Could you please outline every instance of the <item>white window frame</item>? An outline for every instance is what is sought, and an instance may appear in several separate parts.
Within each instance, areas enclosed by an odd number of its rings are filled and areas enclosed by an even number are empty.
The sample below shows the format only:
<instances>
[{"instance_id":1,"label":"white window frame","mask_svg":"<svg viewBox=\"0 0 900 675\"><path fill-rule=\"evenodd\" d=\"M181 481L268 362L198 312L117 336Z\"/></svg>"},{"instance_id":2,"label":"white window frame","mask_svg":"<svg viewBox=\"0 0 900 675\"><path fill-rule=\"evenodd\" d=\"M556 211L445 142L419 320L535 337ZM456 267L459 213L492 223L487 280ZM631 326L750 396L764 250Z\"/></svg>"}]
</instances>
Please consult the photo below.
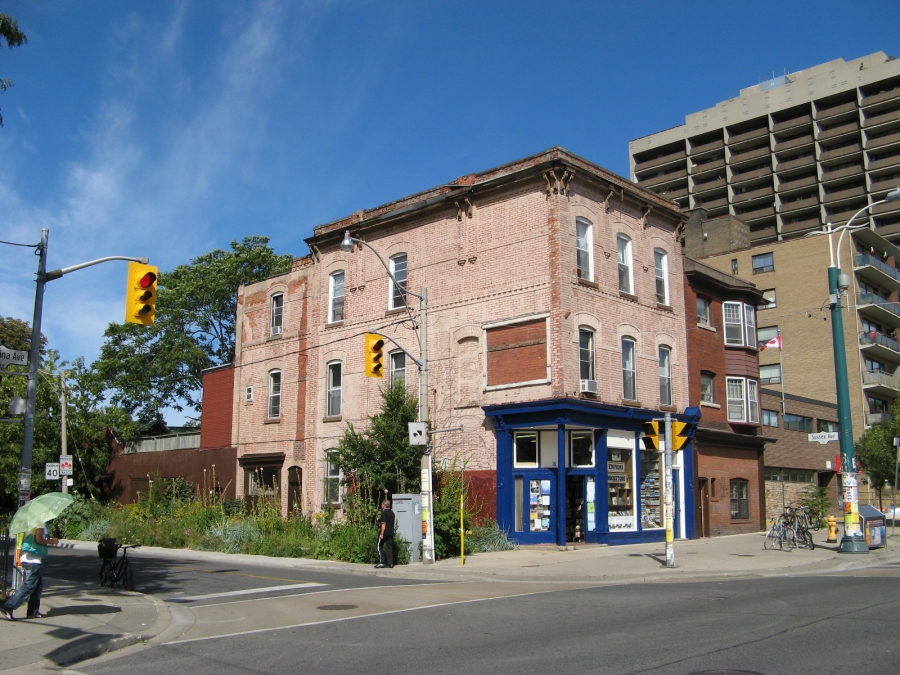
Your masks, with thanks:
<instances>
[{"instance_id":1,"label":"white window frame","mask_svg":"<svg viewBox=\"0 0 900 675\"><path fill-rule=\"evenodd\" d=\"M622 394L623 400L637 401L637 382L636 361L637 357L636 350L637 343L635 339L624 335L621 339L622 367L623 385ZM628 397L628 382L629 374L631 378L632 390L632 397ZM630 351L631 359L631 368L628 367L626 351ZM626 344L630 345L626 350Z\"/></svg>"},{"instance_id":2,"label":"white window frame","mask_svg":"<svg viewBox=\"0 0 900 675\"><path fill-rule=\"evenodd\" d=\"M252 403L254 399L253 396L253 386L245 386L245 403Z\"/></svg>"},{"instance_id":3,"label":"white window frame","mask_svg":"<svg viewBox=\"0 0 900 675\"><path fill-rule=\"evenodd\" d=\"M579 217L576 220L576 253L577 275L579 279L590 281L594 281L593 235L593 224L585 218ZM581 231L583 227L583 234Z\"/></svg>"},{"instance_id":4,"label":"white window frame","mask_svg":"<svg viewBox=\"0 0 900 675\"><path fill-rule=\"evenodd\" d=\"M407 286L408 278L408 254L404 252L398 253L390 257L389 261L391 273L398 283L396 285L392 279L389 279L389 283L388 306L390 310L405 308L407 306L408 292ZM398 267L401 257L403 264L398 276ZM398 284L400 288L397 289Z\"/></svg>"},{"instance_id":5,"label":"white window frame","mask_svg":"<svg viewBox=\"0 0 900 675\"><path fill-rule=\"evenodd\" d=\"M617 257L619 276L619 291L630 295L634 295L633 261L632 244L632 240L625 234L619 233L617 236ZM623 271L625 274L625 279L627 282L627 288L623 288Z\"/></svg>"},{"instance_id":6,"label":"white window frame","mask_svg":"<svg viewBox=\"0 0 900 675\"><path fill-rule=\"evenodd\" d=\"M697 324L702 326L711 327L711 304L708 298L697 296ZM701 313L701 303L703 304L704 309Z\"/></svg>"},{"instance_id":7,"label":"white window frame","mask_svg":"<svg viewBox=\"0 0 900 675\"><path fill-rule=\"evenodd\" d=\"M541 455L540 439L541 435L538 430L524 430L513 433L513 464L514 468L538 468ZM535 462L522 462L518 461L517 448L518 437L527 435L535 435Z\"/></svg>"},{"instance_id":8,"label":"white window frame","mask_svg":"<svg viewBox=\"0 0 900 675\"><path fill-rule=\"evenodd\" d=\"M342 413L342 363L339 359L326 364L326 417L340 417ZM334 384L334 373L337 372L339 381L337 385Z\"/></svg>"},{"instance_id":9,"label":"white window frame","mask_svg":"<svg viewBox=\"0 0 900 675\"><path fill-rule=\"evenodd\" d=\"M671 348L661 344L658 348L659 364L660 396L660 406L673 406L671 371Z\"/></svg>"},{"instance_id":10,"label":"white window frame","mask_svg":"<svg viewBox=\"0 0 900 675\"><path fill-rule=\"evenodd\" d=\"M325 502L333 506L340 506L342 503L342 497L341 482L342 474L339 468L333 464L332 459L335 451L325 451L325 470L324 474L325 488ZM336 481L336 487L333 489L337 499L331 499L331 490L332 481Z\"/></svg>"},{"instance_id":11,"label":"white window frame","mask_svg":"<svg viewBox=\"0 0 900 675\"><path fill-rule=\"evenodd\" d=\"M397 380L402 381L403 385L406 386L406 354L401 350L396 350L389 353L390 365L390 382L392 386ZM402 367L397 363L402 361Z\"/></svg>"},{"instance_id":12,"label":"white window frame","mask_svg":"<svg viewBox=\"0 0 900 675\"><path fill-rule=\"evenodd\" d=\"M283 330L284 304L284 293L276 293L271 296L270 305L270 335L278 335L282 334Z\"/></svg>"},{"instance_id":13,"label":"white window frame","mask_svg":"<svg viewBox=\"0 0 900 675\"><path fill-rule=\"evenodd\" d=\"M345 311L345 274L344 270L338 270L329 274L329 288L328 311L329 323L335 323L344 321ZM340 311L338 317L338 308Z\"/></svg>"},{"instance_id":14,"label":"white window frame","mask_svg":"<svg viewBox=\"0 0 900 675\"><path fill-rule=\"evenodd\" d=\"M757 380L747 378L727 376L726 383L727 411L726 415L728 422L756 424L760 424L759 401L759 384Z\"/></svg>"},{"instance_id":15,"label":"white window frame","mask_svg":"<svg viewBox=\"0 0 900 675\"><path fill-rule=\"evenodd\" d=\"M268 386L267 419L279 419L281 410L282 374L281 369L274 369L268 372Z\"/></svg>"},{"instance_id":16,"label":"white window frame","mask_svg":"<svg viewBox=\"0 0 900 675\"><path fill-rule=\"evenodd\" d=\"M702 403L716 404L715 385L716 378L715 374L708 372L701 372L700 377L700 399ZM709 398L704 398L704 378L708 379L709 386L708 391Z\"/></svg>"},{"instance_id":17,"label":"white window frame","mask_svg":"<svg viewBox=\"0 0 900 675\"><path fill-rule=\"evenodd\" d=\"M596 368L594 344L595 331L591 327L581 326L579 329L579 372L581 380L596 380ZM588 343L587 347L584 346L584 337L587 337ZM587 371L589 376L585 377L585 364L587 364Z\"/></svg>"},{"instance_id":18,"label":"white window frame","mask_svg":"<svg viewBox=\"0 0 900 675\"><path fill-rule=\"evenodd\" d=\"M593 432L589 430L574 430L569 432L568 437L569 467L574 468L588 468L596 466L596 460L597 450ZM576 464L574 461L574 440L576 436L579 437L588 437L591 444L591 463L587 464Z\"/></svg>"},{"instance_id":19,"label":"white window frame","mask_svg":"<svg viewBox=\"0 0 900 675\"><path fill-rule=\"evenodd\" d=\"M758 348L756 329L756 311L753 305L737 301L726 301L722 303L723 311L724 337L726 346L741 346Z\"/></svg>"},{"instance_id":20,"label":"white window frame","mask_svg":"<svg viewBox=\"0 0 900 675\"><path fill-rule=\"evenodd\" d=\"M747 346L756 348L758 345L757 340L756 325L755 306L748 304L744 304L744 313L745 327L744 344Z\"/></svg>"},{"instance_id":21,"label":"white window frame","mask_svg":"<svg viewBox=\"0 0 900 675\"><path fill-rule=\"evenodd\" d=\"M654 251L654 259L656 282L656 294L658 303L664 305L670 306L668 272L668 255L666 251L657 247Z\"/></svg>"}]
</instances>

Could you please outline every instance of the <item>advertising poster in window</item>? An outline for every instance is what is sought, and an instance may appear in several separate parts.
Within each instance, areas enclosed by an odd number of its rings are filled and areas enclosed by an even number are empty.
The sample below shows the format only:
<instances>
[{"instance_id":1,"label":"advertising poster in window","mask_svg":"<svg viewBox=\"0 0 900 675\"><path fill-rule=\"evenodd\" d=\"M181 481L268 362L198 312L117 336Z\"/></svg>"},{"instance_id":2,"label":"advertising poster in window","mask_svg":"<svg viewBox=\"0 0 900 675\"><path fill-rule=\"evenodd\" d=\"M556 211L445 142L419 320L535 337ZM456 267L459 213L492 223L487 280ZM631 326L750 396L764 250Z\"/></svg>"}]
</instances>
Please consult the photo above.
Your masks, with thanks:
<instances>
[{"instance_id":1,"label":"advertising poster in window","mask_svg":"<svg viewBox=\"0 0 900 675\"><path fill-rule=\"evenodd\" d=\"M551 522L552 508L550 501L550 480L531 480L529 483L529 508L530 531L535 532L549 531Z\"/></svg>"},{"instance_id":2,"label":"advertising poster in window","mask_svg":"<svg viewBox=\"0 0 900 675\"><path fill-rule=\"evenodd\" d=\"M624 449L610 449L608 453L607 470L608 494L608 526L610 531L634 529L635 524L634 513L633 484L633 451Z\"/></svg>"}]
</instances>

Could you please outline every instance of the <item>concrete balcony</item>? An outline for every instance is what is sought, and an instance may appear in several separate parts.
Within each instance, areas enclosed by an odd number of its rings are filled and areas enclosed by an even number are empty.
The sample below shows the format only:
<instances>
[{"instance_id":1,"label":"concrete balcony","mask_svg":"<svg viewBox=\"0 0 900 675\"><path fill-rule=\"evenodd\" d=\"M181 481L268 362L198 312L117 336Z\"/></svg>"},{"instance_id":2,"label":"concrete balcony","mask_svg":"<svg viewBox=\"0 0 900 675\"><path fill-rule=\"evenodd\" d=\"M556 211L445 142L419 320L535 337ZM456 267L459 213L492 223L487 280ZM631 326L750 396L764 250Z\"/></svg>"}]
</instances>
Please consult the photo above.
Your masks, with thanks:
<instances>
[{"instance_id":1,"label":"concrete balcony","mask_svg":"<svg viewBox=\"0 0 900 675\"><path fill-rule=\"evenodd\" d=\"M816 110L815 115L815 120L820 120L844 113L856 110L857 109L857 105L855 101L850 101L842 104L819 110Z\"/></svg>"},{"instance_id":2,"label":"concrete balcony","mask_svg":"<svg viewBox=\"0 0 900 675\"><path fill-rule=\"evenodd\" d=\"M674 182L681 180L686 180L687 176L687 169L682 169L663 174L642 179L637 182L641 187L650 188L656 186Z\"/></svg>"},{"instance_id":3,"label":"concrete balcony","mask_svg":"<svg viewBox=\"0 0 900 675\"><path fill-rule=\"evenodd\" d=\"M861 152L862 148L861 143L856 142L846 146L830 150L822 151L819 156L819 161L826 161L859 153Z\"/></svg>"},{"instance_id":4,"label":"concrete balcony","mask_svg":"<svg viewBox=\"0 0 900 675\"><path fill-rule=\"evenodd\" d=\"M827 171L822 174L821 181L824 184L834 183L835 182L844 179L863 175L864 171L863 167L859 165L831 171Z\"/></svg>"},{"instance_id":5,"label":"concrete balcony","mask_svg":"<svg viewBox=\"0 0 900 675\"><path fill-rule=\"evenodd\" d=\"M803 168L815 165L816 161L814 154L808 155L810 156L798 158L789 158L784 161L777 161L775 168L777 174L779 173L796 169Z\"/></svg>"},{"instance_id":6,"label":"concrete balcony","mask_svg":"<svg viewBox=\"0 0 900 675\"><path fill-rule=\"evenodd\" d=\"M863 387L866 393L884 396L895 398L900 392L900 378L883 371L863 371Z\"/></svg>"},{"instance_id":7,"label":"concrete balcony","mask_svg":"<svg viewBox=\"0 0 900 675\"><path fill-rule=\"evenodd\" d=\"M838 138L850 134L854 134L858 133L860 128L858 122L854 120L845 124L816 133L816 140L821 141Z\"/></svg>"},{"instance_id":8,"label":"concrete balcony","mask_svg":"<svg viewBox=\"0 0 900 675\"><path fill-rule=\"evenodd\" d=\"M867 139L865 142L865 149L870 150L895 144L900 142L900 129L898 129L889 134L873 139Z\"/></svg>"},{"instance_id":9,"label":"concrete balcony","mask_svg":"<svg viewBox=\"0 0 900 675\"><path fill-rule=\"evenodd\" d=\"M636 163L634 169L635 175L651 168L661 168L665 165L685 161L687 156L686 151L682 150L672 152L665 155Z\"/></svg>"},{"instance_id":10,"label":"concrete balcony","mask_svg":"<svg viewBox=\"0 0 900 675\"><path fill-rule=\"evenodd\" d=\"M730 180L730 184L737 185L763 177L768 176L772 174L771 165L757 169L741 173L733 173Z\"/></svg>"},{"instance_id":11,"label":"concrete balcony","mask_svg":"<svg viewBox=\"0 0 900 675\"><path fill-rule=\"evenodd\" d=\"M733 204L742 204L763 198L770 198L774 193L772 186L771 184L746 192L739 193L735 192L731 200Z\"/></svg>"},{"instance_id":12,"label":"concrete balcony","mask_svg":"<svg viewBox=\"0 0 900 675\"><path fill-rule=\"evenodd\" d=\"M769 203L743 213L736 213L735 215L742 220L749 223L751 221L763 218L774 217L775 213L774 205Z\"/></svg>"},{"instance_id":13,"label":"concrete balcony","mask_svg":"<svg viewBox=\"0 0 900 675\"><path fill-rule=\"evenodd\" d=\"M854 256L854 270L859 277L878 287L893 291L900 291L900 271L893 267L888 265L878 258L872 255L866 253Z\"/></svg>"},{"instance_id":14,"label":"concrete balcony","mask_svg":"<svg viewBox=\"0 0 900 675\"><path fill-rule=\"evenodd\" d=\"M778 212L781 214L785 214L812 208L818 209L819 205L818 195L817 195L804 199L787 202L782 203L778 205Z\"/></svg>"},{"instance_id":15,"label":"concrete balcony","mask_svg":"<svg viewBox=\"0 0 900 675\"><path fill-rule=\"evenodd\" d=\"M788 179L780 181L776 189L779 194L791 192L799 189L812 187L816 186L818 181L816 176L808 176L804 178L792 180Z\"/></svg>"},{"instance_id":16,"label":"concrete balcony","mask_svg":"<svg viewBox=\"0 0 900 675\"><path fill-rule=\"evenodd\" d=\"M877 193L877 199L881 199L885 196L879 193L887 192L899 187L900 187L900 178L894 177L883 179L877 177L873 177L872 182L869 187L869 192L875 197Z\"/></svg>"},{"instance_id":17,"label":"concrete balcony","mask_svg":"<svg viewBox=\"0 0 900 675\"><path fill-rule=\"evenodd\" d=\"M757 148L740 153L731 155L729 164L733 167L746 163L750 161L769 156L771 151L768 145Z\"/></svg>"},{"instance_id":18,"label":"concrete balcony","mask_svg":"<svg viewBox=\"0 0 900 675\"><path fill-rule=\"evenodd\" d=\"M695 176L699 176L711 171L724 168L726 159L722 158L701 164L692 165L689 170L690 175Z\"/></svg>"},{"instance_id":19,"label":"concrete balcony","mask_svg":"<svg viewBox=\"0 0 900 675\"><path fill-rule=\"evenodd\" d=\"M826 204L832 204L849 199L853 199L861 197L866 194L866 190L864 186L855 186L853 187L832 192L826 193L823 198L823 202Z\"/></svg>"},{"instance_id":20,"label":"concrete balcony","mask_svg":"<svg viewBox=\"0 0 900 675\"><path fill-rule=\"evenodd\" d=\"M794 118L775 123L772 127L772 132L776 133L810 124L812 121L812 114L806 114Z\"/></svg>"},{"instance_id":21,"label":"concrete balcony","mask_svg":"<svg viewBox=\"0 0 900 675\"><path fill-rule=\"evenodd\" d=\"M727 196L724 195L720 197L709 198L704 201L698 200L700 199L695 200L697 205L709 211L723 207L727 207L728 203Z\"/></svg>"},{"instance_id":22,"label":"concrete balcony","mask_svg":"<svg viewBox=\"0 0 900 675\"><path fill-rule=\"evenodd\" d=\"M885 300L879 296L871 293L863 293L857 295L857 310L863 315L872 318L875 322L892 329L900 326L900 305L894 302L890 302Z\"/></svg>"},{"instance_id":23,"label":"concrete balcony","mask_svg":"<svg viewBox=\"0 0 900 675\"><path fill-rule=\"evenodd\" d=\"M667 186L663 188L653 188L653 191L663 198L670 200L675 201L688 196L689 191L686 185L684 187L674 186Z\"/></svg>"},{"instance_id":24,"label":"concrete balcony","mask_svg":"<svg viewBox=\"0 0 900 675\"><path fill-rule=\"evenodd\" d=\"M799 232L818 230L822 229L822 223L817 211L814 215L810 215L810 217L800 221L782 224L781 229L782 234L793 234Z\"/></svg>"},{"instance_id":25,"label":"concrete balcony","mask_svg":"<svg viewBox=\"0 0 900 675\"><path fill-rule=\"evenodd\" d=\"M900 166L900 152L897 152L897 154L872 161L869 162L866 168L871 171Z\"/></svg>"},{"instance_id":26,"label":"concrete balcony","mask_svg":"<svg viewBox=\"0 0 900 675\"><path fill-rule=\"evenodd\" d=\"M868 356L878 359L884 359L894 361L900 361L900 342L892 338L877 332L865 332L859 334L859 339L860 349Z\"/></svg>"},{"instance_id":27,"label":"concrete balcony","mask_svg":"<svg viewBox=\"0 0 900 675\"><path fill-rule=\"evenodd\" d=\"M863 123L863 128L868 129L887 123L898 120L900 120L900 108L885 113L874 115L865 119Z\"/></svg>"},{"instance_id":28,"label":"concrete balcony","mask_svg":"<svg viewBox=\"0 0 900 675\"><path fill-rule=\"evenodd\" d=\"M773 149L774 153L781 153L793 149L812 145L814 141L813 134L807 135L780 142L776 142Z\"/></svg>"},{"instance_id":29,"label":"concrete balcony","mask_svg":"<svg viewBox=\"0 0 900 675\"><path fill-rule=\"evenodd\" d=\"M729 146L768 136L769 131L767 126L755 129L734 135L729 135L727 142Z\"/></svg>"},{"instance_id":30,"label":"concrete balcony","mask_svg":"<svg viewBox=\"0 0 900 675\"><path fill-rule=\"evenodd\" d=\"M726 179L723 177L717 179L700 183L695 182L693 188L693 195L698 196L716 190L722 189L726 187Z\"/></svg>"},{"instance_id":31,"label":"concrete balcony","mask_svg":"<svg viewBox=\"0 0 900 675\"><path fill-rule=\"evenodd\" d=\"M713 141L690 147L689 153L692 157L716 150L724 148L724 139L717 139Z\"/></svg>"},{"instance_id":32,"label":"concrete balcony","mask_svg":"<svg viewBox=\"0 0 900 675\"><path fill-rule=\"evenodd\" d=\"M885 412L880 413L868 412L866 414L866 423L869 427L879 423L883 421L891 420L893 416L889 413Z\"/></svg>"},{"instance_id":33,"label":"concrete balcony","mask_svg":"<svg viewBox=\"0 0 900 675\"><path fill-rule=\"evenodd\" d=\"M865 96L862 100L860 105L864 108L887 101L900 100L900 87L894 89L869 96Z\"/></svg>"}]
</instances>

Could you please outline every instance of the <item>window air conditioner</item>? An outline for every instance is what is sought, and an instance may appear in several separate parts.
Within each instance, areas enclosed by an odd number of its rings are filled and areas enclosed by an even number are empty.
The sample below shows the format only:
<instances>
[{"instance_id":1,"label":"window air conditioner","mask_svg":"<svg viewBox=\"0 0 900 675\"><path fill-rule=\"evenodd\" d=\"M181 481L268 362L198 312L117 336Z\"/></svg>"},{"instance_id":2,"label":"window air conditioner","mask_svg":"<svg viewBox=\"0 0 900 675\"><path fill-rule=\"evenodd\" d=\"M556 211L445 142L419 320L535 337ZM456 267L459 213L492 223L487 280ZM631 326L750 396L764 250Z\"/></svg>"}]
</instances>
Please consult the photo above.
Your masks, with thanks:
<instances>
[{"instance_id":1,"label":"window air conditioner","mask_svg":"<svg viewBox=\"0 0 900 675\"><path fill-rule=\"evenodd\" d=\"M596 395L598 391L597 380L580 380L580 393L586 393Z\"/></svg>"}]
</instances>

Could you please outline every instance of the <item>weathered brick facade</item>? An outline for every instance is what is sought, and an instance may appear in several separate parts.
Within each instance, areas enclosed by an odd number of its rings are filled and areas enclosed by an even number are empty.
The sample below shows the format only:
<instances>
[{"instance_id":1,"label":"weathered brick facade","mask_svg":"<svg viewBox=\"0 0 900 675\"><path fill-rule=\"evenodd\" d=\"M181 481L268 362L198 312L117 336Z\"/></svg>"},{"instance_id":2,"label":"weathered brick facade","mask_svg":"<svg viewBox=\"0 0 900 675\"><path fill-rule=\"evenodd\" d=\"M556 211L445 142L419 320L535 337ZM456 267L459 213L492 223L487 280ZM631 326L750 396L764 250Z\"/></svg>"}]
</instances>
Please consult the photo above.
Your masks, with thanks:
<instances>
[{"instance_id":1,"label":"weathered brick facade","mask_svg":"<svg viewBox=\"0 0 900 675\"><path fill-rule=\"evenodd\" d=\"M232 442L232 428L234 385L233 364L211 368L203 373L203 402L201 415L200 438L200 448L215 448L230 447Z\"/></svg>"}]
</instances>

